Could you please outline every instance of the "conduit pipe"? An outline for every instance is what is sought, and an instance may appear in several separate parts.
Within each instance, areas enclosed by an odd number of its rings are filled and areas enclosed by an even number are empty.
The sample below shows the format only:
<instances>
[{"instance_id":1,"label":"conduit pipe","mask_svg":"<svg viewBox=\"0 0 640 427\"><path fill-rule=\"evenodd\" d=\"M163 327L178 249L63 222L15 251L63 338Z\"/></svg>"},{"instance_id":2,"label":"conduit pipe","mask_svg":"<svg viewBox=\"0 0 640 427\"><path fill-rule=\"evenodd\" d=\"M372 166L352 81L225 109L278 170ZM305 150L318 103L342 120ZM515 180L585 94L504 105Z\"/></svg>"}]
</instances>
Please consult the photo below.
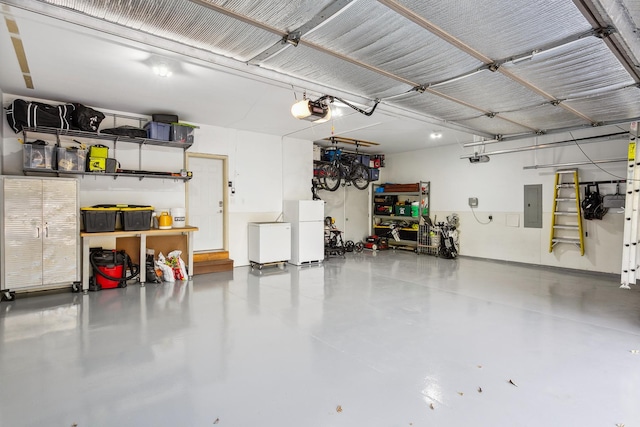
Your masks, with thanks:
<instances>
[{"instance_id":1,"label":"conduit pipe","mask_svg":"<svg viewBox=\"0 0 640 427\"><path fill-rule=\"evenodd\" d=\"M618 140L622 140L622 137L630 135L627 131L618 133L594 137L583 138L575 140L568 140L542 144L495 151L491 152L484 152L479 154L491 156L491 155L495 155L536 150L554 148L565 146L574 145L578 143L587 143L604 142ZM474 157L476 153L472 154L460 156L460 159L466 159Z\"/></svg>"},{"instance_id":2,"label":"conduit pipe","mask_svg":"<svg viewBox=\"0 0 640 427\"><path fill-rule=\"evenodd\" d=\"M568 167L591 164L614 163L627 161L627 158L619 158L621 159L598 160L577 162L563 163L552 164L540 165L527 166L523 167L524 170L545 168Z\"/></svg>"}]
</instances>

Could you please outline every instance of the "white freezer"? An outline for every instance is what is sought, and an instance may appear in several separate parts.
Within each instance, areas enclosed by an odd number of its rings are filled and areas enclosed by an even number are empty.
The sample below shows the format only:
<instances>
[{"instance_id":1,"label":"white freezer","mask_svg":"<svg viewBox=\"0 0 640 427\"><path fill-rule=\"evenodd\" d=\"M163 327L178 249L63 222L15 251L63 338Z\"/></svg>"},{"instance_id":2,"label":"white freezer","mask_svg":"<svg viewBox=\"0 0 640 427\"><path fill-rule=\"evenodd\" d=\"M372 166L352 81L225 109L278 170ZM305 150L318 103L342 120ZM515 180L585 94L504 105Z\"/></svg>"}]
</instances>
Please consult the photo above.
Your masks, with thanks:
<instances>
[{"instance_id":1,"label":"white freezer","mask_svg":"<svg viewBox=\"0 0 640 427\"><path fill-rule=\"evenodd\" d=\"M261 223L249 223L248 237L249 241L249 261L261 264L280 262L288 262L291 258L291 224L283 222L263 222Z\"/></svg>"}]
</instances>

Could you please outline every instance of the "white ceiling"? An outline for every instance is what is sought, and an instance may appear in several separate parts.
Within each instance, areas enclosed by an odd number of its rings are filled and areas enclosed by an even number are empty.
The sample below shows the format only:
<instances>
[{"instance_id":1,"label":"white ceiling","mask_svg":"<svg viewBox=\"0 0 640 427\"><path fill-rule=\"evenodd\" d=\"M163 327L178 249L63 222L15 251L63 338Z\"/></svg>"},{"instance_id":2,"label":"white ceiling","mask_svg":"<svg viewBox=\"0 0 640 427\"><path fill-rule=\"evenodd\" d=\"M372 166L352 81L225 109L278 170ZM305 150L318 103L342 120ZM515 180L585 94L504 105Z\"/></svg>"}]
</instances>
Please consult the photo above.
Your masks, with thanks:
<instances>
[{"instance_id":1,"label":"white ceiling","mask_svg":"<svg viewBox=\"0 0 640 427\"><path fill-rule=\"evenodd\" d=\"M493 11L513 7L496 18L495 40L484 39L475 46L500 59L553 44L561 47L542 52L541 59L522 68L506 63L502 66L527 81L523 83L485 69L458 82L453 79L478 61L398 13L378 23L375 15L367 16L331 41L338 24L345 25L361 7L379 14L390 9L385 3L409 3L416 14L424 13L422 2L375 2L371 0L333 2L287 1L259 2L260 7L287 8L289 14L274 13L262 22L247 11L254 2L230 1L122 1L113 6L113 17L103 13L111 7L107 1L90 2L103 5L103 9L72 11L75 1L1 0L3 17L16 20L34 87L27 89L6 24L0 27L0 88L7 94L80 103L104 109L140 113L175 112L185 121L311 140L319 140L334 135L380 143L364 151L388 153L413 150L436 145L472 142L475 134L489 139L500 133L512 138L535 135L535 131L552 133L567 128L590 128L593 123L630 121L640 114L635 83L638 77L626 71L599 37L571 40L571 48L554 57L553 51L567 49L564 41L594 27L576 6L579 0L538 1L539 14L553 16L556 21L544 24L559 31L554 34L520 36L518 25L523 33L535 31L523 22L528 16L513 14L514 2L493 2ZM156 23L155 8L175 13L194 22L203 11L237 24L237 13L265 25L278 26L284 33L305 23L323 7L332 3L350 4L338 18L301 37L319 47L293 46L261 63L235 59L250 48L261 50L259 37L207 46L177 30ZM346 99L369 111L377 97L383 100L370 117L337 102L332 103L333 119L323 125L294 119L289 112L290 106L306 92L313 99L325 94ZM447 13L440 2L428 2L444 18L439 25L469 43L492 32L488 22L462 22L453 18L471 19L472 9L457 10L453 3ZM432 74L420 76L421 81L450 80L438 93L419 93L395 78L402 74L407 83L417 79L423 67ZM368 25L389 24L384 35L410 30L419 37L377 43L384 36L372 34ZM168 79L153 75L151 67L159 62L167 63L174 72ZM562 104L558 108L525 83L550 91ZM631 40L623 46L632 65L638 55ZM134 20L128 13L144 4L152 11ZM410 58L418 53L433 56L433 61L419 64ZM379 95L401 87L405 96ZM601 0L594 9L605 8L614 0ZM215 36L236 35L230 26ZM476 108L496 113L499 117L490 118ZM434 131L443 134L437 141L429 137ZM635 20L615 21L622 28ZM217 22L212 22L208 32L215 33ZM578 109L588 120L570 112ZM264 45L273 46L273 40L264 40ZM219 12L232 11L233 18ZM177 3L190 5L184 11Z\"/></svg>"}]
</instances>

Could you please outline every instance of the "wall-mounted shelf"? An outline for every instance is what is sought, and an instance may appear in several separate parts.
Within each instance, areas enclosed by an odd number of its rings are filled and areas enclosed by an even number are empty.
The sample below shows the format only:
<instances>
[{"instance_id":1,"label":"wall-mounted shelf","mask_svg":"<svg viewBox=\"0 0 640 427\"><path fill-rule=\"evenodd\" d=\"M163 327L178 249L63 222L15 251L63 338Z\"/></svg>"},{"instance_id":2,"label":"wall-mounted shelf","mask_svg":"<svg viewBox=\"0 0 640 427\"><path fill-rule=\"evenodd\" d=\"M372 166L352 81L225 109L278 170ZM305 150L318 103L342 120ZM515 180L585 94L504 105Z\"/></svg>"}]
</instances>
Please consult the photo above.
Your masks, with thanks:
<instances>
[{"instance_id":1,"label":"wall-mounted shelf","mask_svg":"<svg viewBox=\"0 0 640 427\"><path fill-rule=\"evenodd\" d=\"M24 168L22 172L26 175L35 176L75 176L79 175L83 176L102 177L112 177L116 179L119 177L133 177L141 180L145 178L158 179L170 179L178 181L187 181L192 178L188 176L146 173L132 173L118 172L114 173L100 172L66 171L36 168Z\"/></svg>"},{"instance_id":2,"label":"wall-mounted shelf","mask_svg":"<svg viewBox=\"0 0 640 427\"><path fill-rule=\"evenodd\" d=\"M113 142L115 150L116 143L121 142L135 144L139 145L138 154L138 168L142 163L142 152L141 148L146 145L167 147L183 149L185 152L193 143L186 143L151 139L147 138L140 138L83 131L61 129L46 127L29 127L22 130L25 142L29 133L35 133L49 135L55 135L57 144L60 145L60 136ZM128 170L120 172L100 172L35 168L23 168L24 175L43 176L76 176L111 177L114 179L121 177L132 177L141 180L146 178L157 179L172 179L176 181L187 181L191 179L191 176L185 176L180 173L162 172L154 172L141 170L137 171Z\"/></svg>"},{"instance_id":3,"label":"wall-mounted shelf","mask_svg":"<svg viewBox=\"0 0 640 427\"><path fill-rule=\"evenodd\" d=\"M187 149L191 147L192 143L187 143L141 138L90 132L74 130L67 130L44 127L31 127L23 129L23 135L26 142L26 134L29 132L53 135L56 135L56 137L65 136L98 140L117 142L121 142L137 144L141 146L146 145L160 146Z\"/></svg>"}]
</instances>

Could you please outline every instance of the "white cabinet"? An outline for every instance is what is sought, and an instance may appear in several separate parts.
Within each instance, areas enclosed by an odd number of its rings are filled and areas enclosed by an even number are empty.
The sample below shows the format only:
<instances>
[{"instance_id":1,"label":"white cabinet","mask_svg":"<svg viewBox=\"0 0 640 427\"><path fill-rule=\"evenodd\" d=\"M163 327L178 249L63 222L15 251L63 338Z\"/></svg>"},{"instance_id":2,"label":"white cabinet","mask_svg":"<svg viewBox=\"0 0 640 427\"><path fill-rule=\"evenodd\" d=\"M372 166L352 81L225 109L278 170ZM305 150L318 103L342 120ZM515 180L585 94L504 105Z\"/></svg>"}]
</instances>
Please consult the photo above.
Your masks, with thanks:
<instances>
[{"instance_id":1,"label":"white cabinet","mask_svg":"<svg viewBox=\"0 0 640 427\"><path fill-rule=\"evenodd\" d=\"M3 203L0 221L2 233L2 250L0 258L1 289L5 298L9 297L9 290L28 289L41 289L69 284L79 280L79 216L78 183L76 179L25 177L12 177L6 176L1 178L1 198Z\"/></svg>"}]
</instances>

